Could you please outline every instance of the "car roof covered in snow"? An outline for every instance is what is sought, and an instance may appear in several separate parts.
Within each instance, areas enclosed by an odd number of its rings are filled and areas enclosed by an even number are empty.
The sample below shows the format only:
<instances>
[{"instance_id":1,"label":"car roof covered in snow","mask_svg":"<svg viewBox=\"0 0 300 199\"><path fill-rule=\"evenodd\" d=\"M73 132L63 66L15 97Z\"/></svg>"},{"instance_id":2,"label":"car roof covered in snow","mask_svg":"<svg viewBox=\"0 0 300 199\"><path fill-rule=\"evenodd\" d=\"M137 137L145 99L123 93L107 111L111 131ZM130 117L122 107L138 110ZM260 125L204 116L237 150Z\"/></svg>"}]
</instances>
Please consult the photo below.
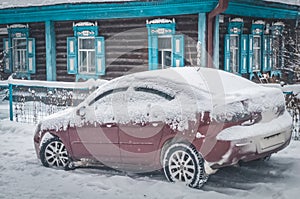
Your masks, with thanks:
<instances>
[{"instance_id":1,"label":"car roof covered in snow","mask_svg":"<svg viewBox=\"0 0 300 199\"><path fill-rule=\"evenodd\" d=\"M187 129L188 125L188 121L197 121L196 117L197 113L210 112L212 118L218 118L222 115L232 115L253 112L259 112L279 106L284 106L284 98L281 90L277 88L271 88L263 87L239 76L223 71L209 68L189 67L182 67L178 68L173 68L135 73L114 79L103 84L75 109L57 113L45 119L42 124L42 129L58 129L65 128L70 124L76 126L80 125L81 120L74 115L76 111L82 108L87 109L86 120L91 123L96 122L104 123L110 121L110 118L114 118L120 123L124 124L132 121L136 123L152 121L157 120L166 122L171 126L180 130ZM172 97L172 99L168 100L161 98L155 98L158 100L151 100L151 93L144 93L135 89L140 87L153 89L163 92ZM119 92L107 92L120 88L126 88ZM154 112L149 116L145 116L148 110ZM247 101L247 106L244 105L243 101ZM106 98L98 96L111 96ZM116 118L113 114L118 113ZM106 95L103 93L110 93ZM149 120L144 121L145 118Z\"/></svg>"}]
</instances>

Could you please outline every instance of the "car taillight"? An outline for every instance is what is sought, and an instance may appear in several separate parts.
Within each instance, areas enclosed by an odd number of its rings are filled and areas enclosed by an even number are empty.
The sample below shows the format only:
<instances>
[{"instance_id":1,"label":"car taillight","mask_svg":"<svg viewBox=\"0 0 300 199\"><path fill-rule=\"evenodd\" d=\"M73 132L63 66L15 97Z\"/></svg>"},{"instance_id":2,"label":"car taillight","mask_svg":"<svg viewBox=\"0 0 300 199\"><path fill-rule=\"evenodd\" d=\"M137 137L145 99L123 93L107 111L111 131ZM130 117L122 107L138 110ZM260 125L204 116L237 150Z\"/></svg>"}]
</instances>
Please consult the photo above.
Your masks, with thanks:
<instances>
[{"instance_id":1,"label":"car taillight","mask_svg":"<svg viewBox=\"0 0 300 199\"><path fill-rule=\"evenodd\" d=\"M246 120L240 125L245 126L249 126L254 124L257 123L262 120L262 116L261 113L255 112L253 114L252 112L248 120Z\"/></svg>"}]
</instances>

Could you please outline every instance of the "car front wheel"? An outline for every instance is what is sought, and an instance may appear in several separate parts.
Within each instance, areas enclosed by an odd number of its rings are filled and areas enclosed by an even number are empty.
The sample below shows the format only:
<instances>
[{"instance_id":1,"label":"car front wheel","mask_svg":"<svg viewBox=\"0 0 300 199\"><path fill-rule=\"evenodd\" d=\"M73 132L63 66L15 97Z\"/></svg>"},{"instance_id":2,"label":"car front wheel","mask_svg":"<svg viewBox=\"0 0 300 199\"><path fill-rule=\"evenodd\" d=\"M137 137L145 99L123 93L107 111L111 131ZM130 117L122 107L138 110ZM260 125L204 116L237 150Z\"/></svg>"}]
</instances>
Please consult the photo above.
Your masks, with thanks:
<instances>
[{"instance_id":1,"label":"car front wheel","mask_svg":"<svg viewBox=\"0 0 300 199\"><path fill-rule=\"evenodd\" d=\"M170 146L166 151L164 155L163 161L163 165L164 173L167 179L172 182L183 182L187 185L193 188L199 188L205 183L207 179L207 175L205 174L204 165L204 161L200 154L191 146L189 146L183 143L175 143Z\"/></svg>"},{"instance_id":2,"label":"car front wheel","mask_svg":"<svg viewBox=\"0 0 300 199\"><path fill-rule=\"evenodd\" d=\"M62 168L66 169L68 166L70 162L67 150L66 150L65 146L62 142L58 137L53 137L44 142L41 146L40 154L40 158L42 163L45 167L53 167Z\"/></svg>"}]
</instances>

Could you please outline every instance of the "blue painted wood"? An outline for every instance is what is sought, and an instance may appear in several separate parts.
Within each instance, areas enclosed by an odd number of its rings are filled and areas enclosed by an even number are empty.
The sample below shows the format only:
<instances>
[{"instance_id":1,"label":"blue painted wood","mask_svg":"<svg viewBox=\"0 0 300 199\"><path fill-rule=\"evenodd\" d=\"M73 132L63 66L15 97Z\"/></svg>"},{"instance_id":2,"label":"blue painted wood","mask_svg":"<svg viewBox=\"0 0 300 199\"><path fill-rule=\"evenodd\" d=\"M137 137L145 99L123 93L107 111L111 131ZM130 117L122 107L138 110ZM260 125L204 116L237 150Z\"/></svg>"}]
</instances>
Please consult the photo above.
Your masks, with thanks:
<instances>
[{"instance_id":1,"label":"blue painted wood","mask_svg":"<svg viewBox=\"0 0 300 199\"><path fill-rule=\"evenodd\" d=\"M45 30L46 48L46 71L47 81L55 81L56 79L56 36L54 26L54 22L52 21L46 21L45 24Z\"/></svg>"},{"instance_id":2,"label":"blue painted wood","mask_svg":"<svg viewBox=\"0 0 300 199\"><path fill-rule=\"evenodd\" d=\"M29 28L8 28L8 33L11 38L19 37L28 38L29 36Z\"/></svg>"},{"instance_id":3,"label":"blue painted wood","mask_svg":"<svg viewBox=\"0 0 300 199\"><path fill-rule=\"evenodd\" d=\"M74 35L74 36L78 37L82 36L87 37L94 37L98 36L98 26L75 26L73 27Z\"/></svg>"},{"instance_id":4,"label":"blue painted wood","mask_svg":"<svg viewBox=\"0 0 300 199\"><path fill-rule=\"evenodd\" d=\"M248 44L248 72L251 73L253 72L253 67L252 69L253 63L253 35L251 34L247 36L249 37Z\"/></svg>"},{"instance_id":5,"label":"blue painted wood","mask_svg":"<svg viewBox=\"0 0 300 199\"><path fill-rule=\"evenodd\" d=\"M178 0L174 1L164 0L160 1L142 2L115 3L105 4L70 4L60 5L44 6L24 8L12 8L0 10L0 24L11 23L17 23L40 22L51 20L55 21L76 20L92 20L99 19L120 18L143 17L180 15L185 14L203 13L211 11L215 7L218 2L217 0L204 0L200 1L194 0ZM243 0L241 1L230 1L229 6L225 13L239 15L243 16L285 19L295 19L300 15L296 6L289 6L282 4L276 4L276 6L270 6L269 2L257 1L249 1ZM259 4L255 3L257 2L262 2Z\"/></svg>"},{"instance_id":6,"label":"blue painted wood","mask_svg":"<svg viewBox=\"0 0 300 199\"><path fill-rule=\"evenodd\" d=\"M77 62L77 41L76 37L68 37L67 40L67 70L69 74L77 74L77 67L78 69Z\"/></svg>"},{"instance_id":7,"label":"blue painted wood","mask_svg":"<svg viewBox=\"0 0 300 199\"><path fill-rule=\"evenodd\" d=\"M3 50L5 50L4 59L4 72L6 73L10 73L12 72L11 61L11 42L10 38L4 38L3 41Z\"/></svg>"},{"instance_id":8,"label":"blue painted wood","mask_svg":"<svg viewBox=\"0 0 300 199\"><path fill-rule=\"evenodd\" d=\"M175 34L175 29L176 23L167 23L161 24L163 23L160 23L156 24L146 24L147 28L150 29L150 32L148 32L151 36L168 35ZM164 32L161 31L163 30Z\"/></svg>"},{"instance_id":9,"label":"blue painted wood","mask_svg":"<svg viewBox=\"0 0 300 199\"><path fill-rule=\"evenodd\" d=\"M172 48L172 56L173 54L172 65L174 67L183 67L184 65L184 35L173 35L172 42L173 43Z\"/></svg>"},{"instance_id":10,"label":"blue painted wood","mask_svg":"<svg viewBox=\"0 0 300 199\"><path fill-rule=\"evenodd\" d=\"M269 2L262 2L258 5L259 4L255 3L259 1L243 1L239 0L241 1L230 1L229 4L228 8L226 9L225 14L229 14L236 15L253 17L254 16L256 17L276 19L297 19L297 18L300 14L296 7L294 6L287 6L283 4L276 4L276 8L275 6L270 6Z\"/></svg>"},{"instance_id":11,"label":"blue painted wood","mask_svg":"<svg viewBox=\"0 0 300 199\"><path fill-rule=\"evenodd\" d=\"M239 34L239 35L243 33L243 31L244 23L242 22L237 21L233 21L228 24L227 33L230 34Z\"/></svg>"},{"instance_id":12,"label":"blue painted wood","mask_svg":"<svg viewBox=\"0 0 300 199\"><path fill-rule=\"evenodd\" d=\"M213 64L216 69L219 69L219 45L220 47L219 42L219 16L218 14L215 18L214 30L213 43Z\"/></svg>"},{"instance_id":13,"label":"blue painted wood","mask_svg":"<svg viewBox=\"0 0 300 199\"><path fill-rule=\"evenodd\" d=\"M158 69L158 36L152 36L148 35L149 49L148 47L149 59L149 70L154 70Z\"/></svg>"},{"instance_id":14,"label":"blue painted wood","mask_svg":"<svg viewBox=\"0 0 300 199\"><path fill-rule=\"evenodd\" d=\"M95 37L95 44L96 60L95 59L96 65L96 75L104 75L105 73L105 67L106 69L105 62L105 42L104 37Z\"/></svg>"},{"instance_id":15,"label":"blue painted wood","mask_svg":"<svg viewBox=\"0 0 300 199\"><path fill-rule=\"evenodd\" d=\"M230 72L231 72L230 69L230 63L231 59L230 52L230 34L226 34L225 36L224 47L224 62L225 60L224 66L224 70Z\"/></svg>"},{"instance_id":16,"label":"blue painted wood","mask_svg":"<svg viewBox=\"0 0 300 199\"><path fill-rule=\"evenodd\" d=\"M277 76L281 78L282 78L282 74L280 70L275 70L271 71L271 72L270 76L273 77L273 76Z\"/></svg>"},{"instance_id":17,"label":"blue painted wood","mask_svg":"<svg viewBox=\"0 0 300 199\"><path fill-rule=\"evenodd\" d=\"M241 36L240 49L241 53L240 54L240 72L241 74L245 74L247 73L247 69L248 65L247 66L248 60L248 35L242 34Z\"/></svg>"},{"instance_id":18,"label":"blue painted wood","mask_svg":"<svg viewBox=\"0 0 300 199\"><path fill-rule=\"evenodd\" d=\"M57 21L74 20L93 20L98 19L121 18L133 18L157 16L166 16L186 14L192 14L202 12L209 12L215 7L218 1L216 0L204 0L200 1L192 0L178 0L174 1L163 0L159 1L143 2L113 3L105 4L106 3L98 4L71 4L23 8L17 8L0 10L0 23L10 23L41 22L49 20Z\"/></svg>"},{"instance_id":19,"label":"blue painted wood","mask_svg":"<svg viewBox=\"0 0 300 199\"><path fill-rule=\"evenodd\" d=\"M27 41L27 55L26 62L29 75L30 74L34 74L36 73L36 69L35 52L35 38L28 38Z\"/></svg>"},{"instance_id":20,"label":"blue painted wood","mask_svg":"<svg viewBox=\"0 0 300 199\"><path fill-rule=\"evenodd\" d=\"M272 58L269 56L269 40L270 36L268 35L263 35L262 40L262 72L270 72L271 68L269 60L270 59Z\"/></svg>"},{"instance_id":21,"label":"blue painted wood","mask_svg":"<svg viewBox=\"0 0 300 199\"><path fill-rule=\"evenodd\" d=\"M206 13L199 13L198 16L198 40L200 47L198 50L200 50L200 66L202 67L206 67L207 61L206 59L207 55L206 48Z\"/></svg>"},{"instance_id":22,"label":"blue painted wood","mask_svg":"<svg viewBox=\"0 0 300 199\"><path fill-rule=\"evenodd\" d=\"M9 84L9 107L10 117L10 121L13 121L13 85L11 84Z\"/></svg>"}]
</instances>

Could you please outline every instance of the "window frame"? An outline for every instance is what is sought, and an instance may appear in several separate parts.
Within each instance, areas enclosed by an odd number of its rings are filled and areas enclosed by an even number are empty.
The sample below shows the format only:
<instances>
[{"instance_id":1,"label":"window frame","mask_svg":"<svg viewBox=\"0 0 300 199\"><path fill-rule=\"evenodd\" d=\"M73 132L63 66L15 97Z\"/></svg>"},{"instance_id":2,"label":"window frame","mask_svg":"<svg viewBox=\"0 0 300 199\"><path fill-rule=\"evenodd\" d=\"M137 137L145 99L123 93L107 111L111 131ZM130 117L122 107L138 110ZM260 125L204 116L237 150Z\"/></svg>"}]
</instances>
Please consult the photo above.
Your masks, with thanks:
<instances>
[{"instance_id":1,"label":"window frame","mask_svg":"<svg viewBox=\"0 0 300 199\"><path fill-rule=\"evenodd\" d=\"M252 71L255 72L260 72L262 69L262 41L261 41L262 39L260 35L254 35L253 37L253 57L252 64L251 68L252 66ZM257 48L254 44L255 44L255 38L258 38L259 45ZM259 59L257 61L255 60L256 56L257 54L259 57ZM257 51L258 51L258 53L254 53ZM255 65L258 63L260 65Z\"/></svg>"},{"instance_id":2,"label":"window frame","mask_svg":"<svg viewBox=\"0 0 300 199\"><path fill-rule=\"evenodd\" d=\"M231 38L234 37L236 38L237 45L236 46L230 45L230 68L231 72L236 73L240 73L240 38L238 34L230 34L230 44L231 42ZM235 53L231 53L234 51L238 51L235 54L235 56L231 56ZM236 64L235 62L236 65L233 65L234 62L233 61L235 57Z\"/></svg>"},{"instance_id":3,"label":"window frame","mask_svg":"<svg viewBox=\"0 0 300 199\"><path fill-rule=\"evenodd\" d=\"M167 68L172 67L172 50L173 46L172 37L171 35L166 35L162 36L158 36L158 69L163 69ZM161 48L159 47L159 43L160 39L161 39L164 38L170 39L170 44L171 44L170 48ZM170 52L171 56L171 60L170 60L171 62L169 66L166 65L165 67L164 63L165 59L164 55L166 52ZM161 56L159 56L159 55L161 51ZM161 57L161 60L159 60L159 57Z\"/></svg>"},{"instance_id":4,"label":"window frame","mask_svg":"<svg viewBox=\"0 0 300 199\"><path fill-rule=\"evenodd\" d=\"M244 43L248 41L245 40L246 37L243 34L243 30L244 24L243 20L240 18L234 18L228 23L227 30L227 34L225 35L224 48L224 70L230 72L237 74L243 74L247 73L246 65L248 53L248 50ZM235 37L237 42L237 43L234 48L231 43L232 43L232 38ZM235 56L231 56L233 55L233 50L237 51ZM235 63L235 65L232 64Z\"/></svg>"},{"instance_id":5,"label":"window frame","mask_svg":"<svg viewBox=\"0 0 300 199\"><path fill-rule=\"evenodd\" d=\"M27 57L27 39L23 37L19 37L21 38L12 38L12 62L13 66L12 68L12 72L25 73L28 71ZM19 49L18 50L18 46L16 46L13 44L19 40L21 40L25 41L25 48ZM21 60L17 59L19 58L19 53L17 52L21 52L22 56L22 58ZM19 66L17 66L17 63L20 63Z\"/></svg>"},{"instance_id":6,"label":"window frame","mask_svg":"<svg viewBox=\"0 0 300 199\"><path fill-rule=\"evenodd\" d=\"M272 49L272 60L271 77L275 74L276 75L281 75L281 73L282 72L278 71L284 67L284 60L283 51L284 41L282 38L282 34L285 26L284 23L280 22L277 22L273 24L271 28L271 36L273 44ZM275 48L275 40L279 41L278 42L278 49Z\"/></svg>"},{"instance_id":7,"label":"window frame","mask_svg":"<svg viewBox=\"0 0 300 199\"><path fill-rule=\"evenodd\" d=\"M95 37L78 37L78 73L81 74L95 74L96 72L96 51L95 47L92 49L81 49L80 46L80 41L82 40L89 39L93 39L94 41L94 47L96 42L96 41ZM86 52L87 54L87 59L86 57L87 61L86 72L81 72L81 68L83 67L81 64L81 52ZM90 65L89 67L89 62L88 58L89 56L89 52L94 52L94 72L90 72L90 70L88 70L92 67Z\"/></svg>"},{"instance_id":8,"label":"window frame","mask_svg":"<svg viewBox=\"0 0 300 199\"><path fill-rule=\"evenodd\" d=\"M105 61L106 63L105 56L105 40L103 36L98 36L99 29L96 21L94 25L94 23L86 22L80 22L73 25L73 29L74 35L73 37L67 37L67 70L68 74L74 74L76 77L76 81L82 80L86 80L91 78L98 79L100 76L105 75L106 66ZM82 66L80 61L81 55L80 45L80 40L85 39L94 38L94 50L95 54L94 61L95 69L92 73L90 69L94 68L89 66L87 63L87 70L82 72L81 73ZM88 59L87 62L91 62Z\"/></svg>"},{"instance_id":9,"label":"window frame","mask_svg":"<svg viewBox=\"0 0 300 199\"><path fill-rule=\"evenodd\" d=\"M5 52L4 61L4 72L6 73L10 73L14 72L18 78L23 78L30 79L30 75L36 73L36 63L35 58L36 60L35 51L35 38L30 38L29 35L29 27L28 25L18 24L15 24L8 26L7 31L8 29L8 38L3 38L3 48ZM20 69L16 68L15 63L19 61L17 60L18 56L17 57L19 51L23 51L23 66L20 71ZM24 40L25 44L23 50L19 49L15 50L14 46L13 46L16 41L17 43L17 40Z\"/></svg>"},{"instance_id":10,"label":"window frame","mask_svg":"<svg viewBox=\"0 0 300 199\"><path fill-rule=\"evenodd\" d=\"M268 58L266 63L265 64L264 56L267 52L266 50L265 52L264 40L265 22L263 21L260 20L253 22L251 26L251 34L249 34L249 63L248 67L250 76L248 77L251 81L255 75L253 74L256 73L258 77L262 77L261 71L262 72L264 72L264 69L267 68L268 62ZM259 38L259 40L260 46L255 48L254 43L255 38ZM255 50L259 50L259 60L255 61L254 58L256 57L254 49ZM255 63L256 63L260 64L256 66Z\"/></svg>"},{"instance_id":11,"label":"window frame","mask_svg":"<svg viewBox=\"0 0 300 199\"><path fill-rule=\"evenodd\" d=\"M146 26L148 30L148 54L149 70L156 70L161 68L163 68L159 66L160 59L159 61L159 38L167 37L171 37L171 66L169 67L184 67L185 62L184 60L185 56L185 52L184 47L185 49L184 35L180 34L176 34L175 26L176 27L175 19L171 20L167 19L155 19L150 21L147 20L146 25Z\"/></svg>"}]
</instances>

